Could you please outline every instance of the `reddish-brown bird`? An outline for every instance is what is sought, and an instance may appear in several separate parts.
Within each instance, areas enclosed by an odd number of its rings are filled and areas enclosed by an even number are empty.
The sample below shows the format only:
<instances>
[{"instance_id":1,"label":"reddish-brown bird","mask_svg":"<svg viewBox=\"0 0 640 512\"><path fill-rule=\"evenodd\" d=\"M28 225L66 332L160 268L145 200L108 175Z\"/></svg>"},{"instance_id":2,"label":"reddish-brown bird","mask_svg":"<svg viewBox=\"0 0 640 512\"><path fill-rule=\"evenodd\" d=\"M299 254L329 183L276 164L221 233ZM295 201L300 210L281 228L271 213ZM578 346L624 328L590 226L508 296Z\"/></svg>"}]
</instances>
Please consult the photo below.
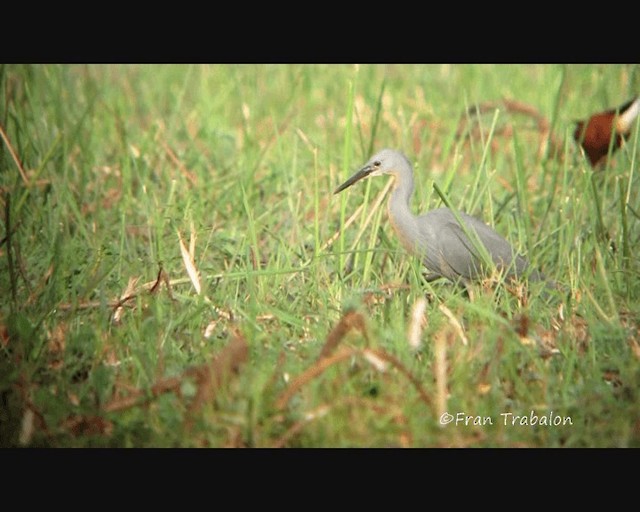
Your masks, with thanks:
<instances>
[{"instance_id":1,"label":"reddish-brown bird","mask_svg":"<svg viewBox=\"0 0 640 512\"><path fill-rule=\"evenodd\" d=\"M612 136L615 137L612 143L612 154L622 145L622 141L628 139L633 124L640 111L640 97L635 97L618 108L594 114L587 120L577 121L574 133L574 138L583 148L592 166L595 167L605 160L608 153Z\"/></svg>"}]
</instances>

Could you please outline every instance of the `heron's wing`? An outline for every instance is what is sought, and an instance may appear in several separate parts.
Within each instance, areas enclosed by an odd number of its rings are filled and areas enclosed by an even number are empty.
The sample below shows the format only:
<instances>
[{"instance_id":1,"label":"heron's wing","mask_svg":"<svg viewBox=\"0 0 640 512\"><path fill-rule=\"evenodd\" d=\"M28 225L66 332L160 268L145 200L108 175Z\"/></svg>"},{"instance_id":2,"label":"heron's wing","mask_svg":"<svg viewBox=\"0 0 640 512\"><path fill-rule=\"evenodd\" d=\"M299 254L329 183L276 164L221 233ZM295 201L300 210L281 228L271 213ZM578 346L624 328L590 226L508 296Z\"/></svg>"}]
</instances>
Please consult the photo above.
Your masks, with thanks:
<instances>
[{"instance_id":1,"label":"heron's wing","mask_svg":"<svg viewBox=\"0 0 640 512\"><path fill-rule=\"evenodd\" d=\"M453 220L445 223L440 231L440 251L444 259L455 272L466 278L473 278L482 273L482 260L476 248L457 221ZM499 268L510 268L515 256L515 268L509 269L519 274L527 268L527 261L515 255L512 246L492 228L476 218L461 213L461 218L468 230L473 229L491 257L495 265Z\"/></svg>"},{"instance_id":2,"label":"heron's wing","mask_svg":"<svg viewBox=\"0 0 640 512\"><path fill-rule=\"evenodd\" d=\"M438 253L441 259L441 268L449 267L455 275L470 279L474 278L481 273L481 260L472 244L467 237L457 222L448 222L440 227L438 238L439 245L439 249ZM454 275L448 277L454 278Z\"/></svg>"}]
</instances>

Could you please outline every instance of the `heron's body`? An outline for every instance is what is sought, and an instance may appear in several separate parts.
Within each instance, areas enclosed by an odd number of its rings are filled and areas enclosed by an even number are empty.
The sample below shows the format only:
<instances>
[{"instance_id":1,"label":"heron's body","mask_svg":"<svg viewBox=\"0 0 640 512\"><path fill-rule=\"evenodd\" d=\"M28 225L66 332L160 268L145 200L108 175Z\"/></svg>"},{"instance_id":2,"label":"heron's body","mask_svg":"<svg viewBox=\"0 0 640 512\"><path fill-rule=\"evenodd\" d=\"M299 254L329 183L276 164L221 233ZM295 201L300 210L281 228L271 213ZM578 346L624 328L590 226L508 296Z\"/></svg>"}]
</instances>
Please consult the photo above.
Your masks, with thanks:
<instances>
[{"instance_id":1,"label":"heron's body","mask_svg":"<svg viewBox=\"0 0 640 512\"><path fill-rule=\"evenodd\" d=\"M413 190L413 171L410 163L403 154L395 150L385 149L373 156L368 163L335 191L336 194L368 175L392 174L396 180L388 204L388 215L394 231L405 249L420 258L423 263L434 275L465 283L480 279L487 275L487 269L481 264L482 260L472 241L467 236L464 230L472 230L477 234L479 241L483 244L496 267L509 276L520 276L528 273L530 280L544 279L542 275L534 269L529 272L528 263L522 256L516 254L510 244L492 228L478 219L463 212L458 213L464 227L459 224L455 214L449 208L439 208L418 216L411 212L410 201Z\"/></svg>"}]
</instances>

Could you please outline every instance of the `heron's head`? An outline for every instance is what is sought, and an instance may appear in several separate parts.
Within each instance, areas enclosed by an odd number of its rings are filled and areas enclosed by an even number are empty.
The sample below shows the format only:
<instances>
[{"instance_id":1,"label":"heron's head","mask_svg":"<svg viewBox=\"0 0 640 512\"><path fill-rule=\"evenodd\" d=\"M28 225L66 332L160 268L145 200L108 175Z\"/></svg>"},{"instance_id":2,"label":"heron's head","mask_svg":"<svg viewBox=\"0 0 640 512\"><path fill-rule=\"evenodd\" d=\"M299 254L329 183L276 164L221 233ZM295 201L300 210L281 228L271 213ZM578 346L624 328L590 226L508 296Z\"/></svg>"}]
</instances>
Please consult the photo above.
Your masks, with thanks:
<instances>
[{"instance_id":1,"label":"heron's head","mask_svg":"<svg viewBox=\"0 0 640 512\"><path fill-rule=\"evenodd\" d=\"M396 174L406 169L410 170L411 166L406 156L397 150L389 149L383 149L377 153L360 169L334 191L334 195L349 187L358 181L368 176L378 176L384 174Z\"/></svg>"}]
</instances>

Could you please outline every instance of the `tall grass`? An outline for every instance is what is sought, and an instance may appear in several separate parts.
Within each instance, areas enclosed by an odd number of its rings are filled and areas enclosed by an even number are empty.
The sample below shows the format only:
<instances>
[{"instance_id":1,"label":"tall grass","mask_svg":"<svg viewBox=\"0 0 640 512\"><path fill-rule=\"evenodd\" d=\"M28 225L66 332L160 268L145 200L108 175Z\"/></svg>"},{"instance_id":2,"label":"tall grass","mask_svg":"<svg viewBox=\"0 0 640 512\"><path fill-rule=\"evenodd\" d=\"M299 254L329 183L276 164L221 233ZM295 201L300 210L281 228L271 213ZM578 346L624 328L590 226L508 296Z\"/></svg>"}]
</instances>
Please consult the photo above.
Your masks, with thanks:
<instances>
[{"instance_id":1,"label":"tall grass","mask_svg":"<svg viewBox=\"0 0 640 512\"><path fill-rule=\"evenodd\" d=\"M593 172L571 138L572 121L620 104L638 91L637 65L4 65L0 67L0 125L5 136L0 144L2 239L0 247L0 446L418 446L639 446L639 270L638 125L604 170ZM422 265L402 249L386 221L386 180L368 179L335 197L332 190L382 146L402 149L414 164L416 185L411 207L416 214L449 201L453 207L482 217L563 288L548 301L533 284L482 283L468 294L446 282L424 282ZM527 118L498 107L479 117L467 109L503 97L529 105L547 119L562 148L557 158ZM507 413L523 417L553 415L572 418L572 426L504 425ZM449 414L473 418L469 422L440 424L443 406ZM415 303L428 297L423 321L411 319ZM407 343L410 325L421 333L417 350ZM478 130L465 136L459 129L463 120ZM492 424L473 424L476 419L492 418Z\"/></svg>"}]
</instances>

